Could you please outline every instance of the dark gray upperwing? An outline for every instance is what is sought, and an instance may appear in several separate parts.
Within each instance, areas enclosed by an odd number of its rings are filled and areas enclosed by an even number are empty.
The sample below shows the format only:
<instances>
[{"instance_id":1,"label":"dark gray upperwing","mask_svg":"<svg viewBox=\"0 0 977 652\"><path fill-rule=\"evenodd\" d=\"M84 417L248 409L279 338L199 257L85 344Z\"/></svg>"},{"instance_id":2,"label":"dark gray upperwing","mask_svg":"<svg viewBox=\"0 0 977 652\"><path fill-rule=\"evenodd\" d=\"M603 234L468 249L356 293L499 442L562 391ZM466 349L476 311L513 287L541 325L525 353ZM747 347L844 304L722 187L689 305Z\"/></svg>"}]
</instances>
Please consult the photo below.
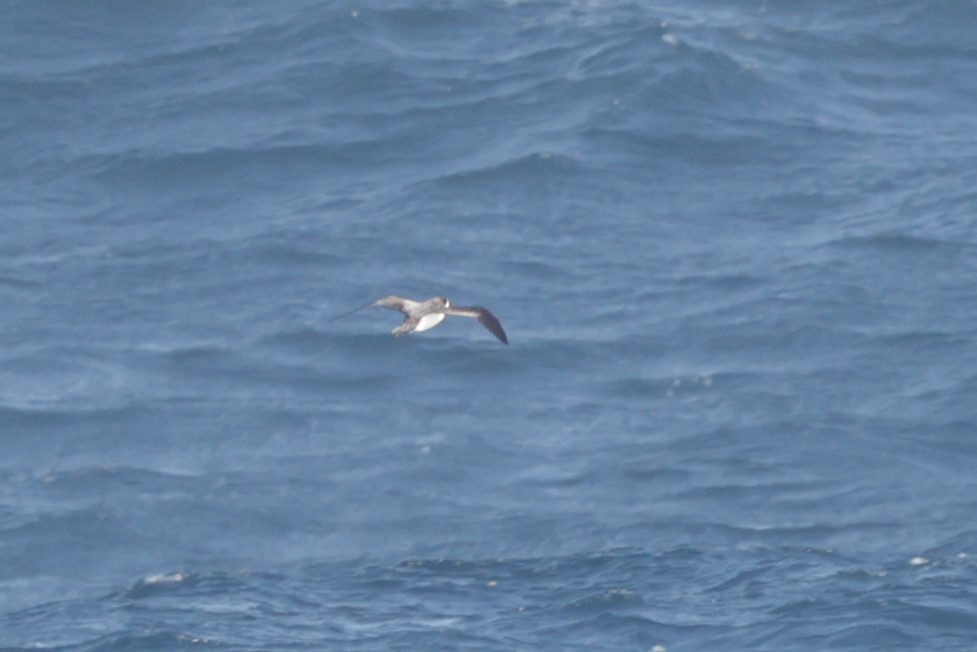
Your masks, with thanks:
<instances>
[{"instance_id":1,"label":"dark gray upperwing","mask_svg":"<svg viewBox=\"0 0 977 652\"><path fill-rule=\"evenodd\" d=\"M473 307L450 307L443 312L448 315L462 316L475 319L504 344L508 344L507 336L502 326L496 317L488 310L481 307L475 306Z\"/></svg>"}]
</instances>

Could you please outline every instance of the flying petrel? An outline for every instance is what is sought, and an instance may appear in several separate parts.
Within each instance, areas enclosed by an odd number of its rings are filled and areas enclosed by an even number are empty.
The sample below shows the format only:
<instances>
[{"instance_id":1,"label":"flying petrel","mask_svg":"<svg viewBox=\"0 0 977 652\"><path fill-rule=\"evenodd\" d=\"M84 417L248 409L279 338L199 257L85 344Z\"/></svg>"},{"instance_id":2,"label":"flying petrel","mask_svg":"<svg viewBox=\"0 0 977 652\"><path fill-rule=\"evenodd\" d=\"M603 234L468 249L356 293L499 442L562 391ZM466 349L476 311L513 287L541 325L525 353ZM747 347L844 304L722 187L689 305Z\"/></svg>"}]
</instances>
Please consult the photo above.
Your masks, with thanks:
<instances>
[{"instance_id":1,"label":"flying petrel","mask_svg":"<svg viewBox=\"0 0 977 652\"><path fill-rule=\"evenodd\" d=\"M447 315L467 317L475 319L504 344L508 344L507 337L498 319L487 309L480 307L453 307L446 297L434 297L425 301L416 301L391 295L334 318L333 320L341 318L370 307L380 307L401 312L406 316L404 322L392 331L392 335L399 336L408 333L426 331L441 323Z\"/></svg>"}]
</instances>

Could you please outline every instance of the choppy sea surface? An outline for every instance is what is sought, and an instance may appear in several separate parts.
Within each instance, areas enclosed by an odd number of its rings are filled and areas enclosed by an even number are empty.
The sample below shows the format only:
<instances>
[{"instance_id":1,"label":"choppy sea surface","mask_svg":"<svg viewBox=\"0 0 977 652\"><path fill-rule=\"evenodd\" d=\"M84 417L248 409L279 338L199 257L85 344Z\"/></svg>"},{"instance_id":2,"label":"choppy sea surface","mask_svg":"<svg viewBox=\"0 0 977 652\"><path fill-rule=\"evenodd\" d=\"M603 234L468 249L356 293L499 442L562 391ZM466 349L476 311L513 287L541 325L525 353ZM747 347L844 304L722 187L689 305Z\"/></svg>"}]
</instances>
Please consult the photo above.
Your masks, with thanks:
<instances>
[{"instance_id":1,"label":"choppy sea surface","mask_svg":"<svg viewBox=\"0 0 977 652\"><path fill-rule=\"evenodd\" d=\"M976 650L977 638L977 3L963 0L620 2L55 2L16 0L0 5L0 530L0 650L771 650ZM330 318L390 293L489 307L509 332L506 347L472 321L452 318L432 331L393 338L400 315L378 309Z\"/></svg>"}]
</instances>

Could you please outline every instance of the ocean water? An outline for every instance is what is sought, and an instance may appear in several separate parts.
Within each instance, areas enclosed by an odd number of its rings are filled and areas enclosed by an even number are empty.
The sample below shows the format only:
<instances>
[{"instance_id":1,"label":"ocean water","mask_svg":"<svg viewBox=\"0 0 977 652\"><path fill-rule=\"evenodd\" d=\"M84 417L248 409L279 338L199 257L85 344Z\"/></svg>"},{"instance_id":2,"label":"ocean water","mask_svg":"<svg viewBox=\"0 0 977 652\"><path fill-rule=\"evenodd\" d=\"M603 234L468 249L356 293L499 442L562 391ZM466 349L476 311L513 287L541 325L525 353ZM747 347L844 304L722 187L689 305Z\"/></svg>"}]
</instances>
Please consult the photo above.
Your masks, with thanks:
<instances>
[{"instance_id":1,"label":"ocean water","mask_svg":"<svg viewBox=\"0 0 977 652\"><path fill-rule=\"evenodd\" d=\"M0 650L771 650L977 650L977 2L959 0L620 2L495 1L66 3L26 0L0 4L0 491ZM389 293L490 307L507 329L508 347L468 320L450 319L430 332L391 338L400 315L377 309L329 319Z\"/></svg>"}]
</instances>

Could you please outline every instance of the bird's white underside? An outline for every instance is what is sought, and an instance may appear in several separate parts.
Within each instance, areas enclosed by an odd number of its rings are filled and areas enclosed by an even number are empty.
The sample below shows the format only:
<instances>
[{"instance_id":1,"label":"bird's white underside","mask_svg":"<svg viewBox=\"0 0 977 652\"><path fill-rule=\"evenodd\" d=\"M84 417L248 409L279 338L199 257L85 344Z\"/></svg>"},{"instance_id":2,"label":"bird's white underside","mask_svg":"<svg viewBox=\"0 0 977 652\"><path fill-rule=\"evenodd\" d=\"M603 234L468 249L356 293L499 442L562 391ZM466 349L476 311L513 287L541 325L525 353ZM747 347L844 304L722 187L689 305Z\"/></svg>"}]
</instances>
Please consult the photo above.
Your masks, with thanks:
<instances>
[{"instance_id":1,"label":"bird's white underside","mask_svg":"<svg viewBox=\"0 0 977 652\"><path fill-rule=\"evenodd\" d=\"M440 323L445 319L445 314L440 313L431 314L425 315L419 319L418 323L414 330L419 332L428 330L434 327Z\"/></svg>"}]
</instances>

